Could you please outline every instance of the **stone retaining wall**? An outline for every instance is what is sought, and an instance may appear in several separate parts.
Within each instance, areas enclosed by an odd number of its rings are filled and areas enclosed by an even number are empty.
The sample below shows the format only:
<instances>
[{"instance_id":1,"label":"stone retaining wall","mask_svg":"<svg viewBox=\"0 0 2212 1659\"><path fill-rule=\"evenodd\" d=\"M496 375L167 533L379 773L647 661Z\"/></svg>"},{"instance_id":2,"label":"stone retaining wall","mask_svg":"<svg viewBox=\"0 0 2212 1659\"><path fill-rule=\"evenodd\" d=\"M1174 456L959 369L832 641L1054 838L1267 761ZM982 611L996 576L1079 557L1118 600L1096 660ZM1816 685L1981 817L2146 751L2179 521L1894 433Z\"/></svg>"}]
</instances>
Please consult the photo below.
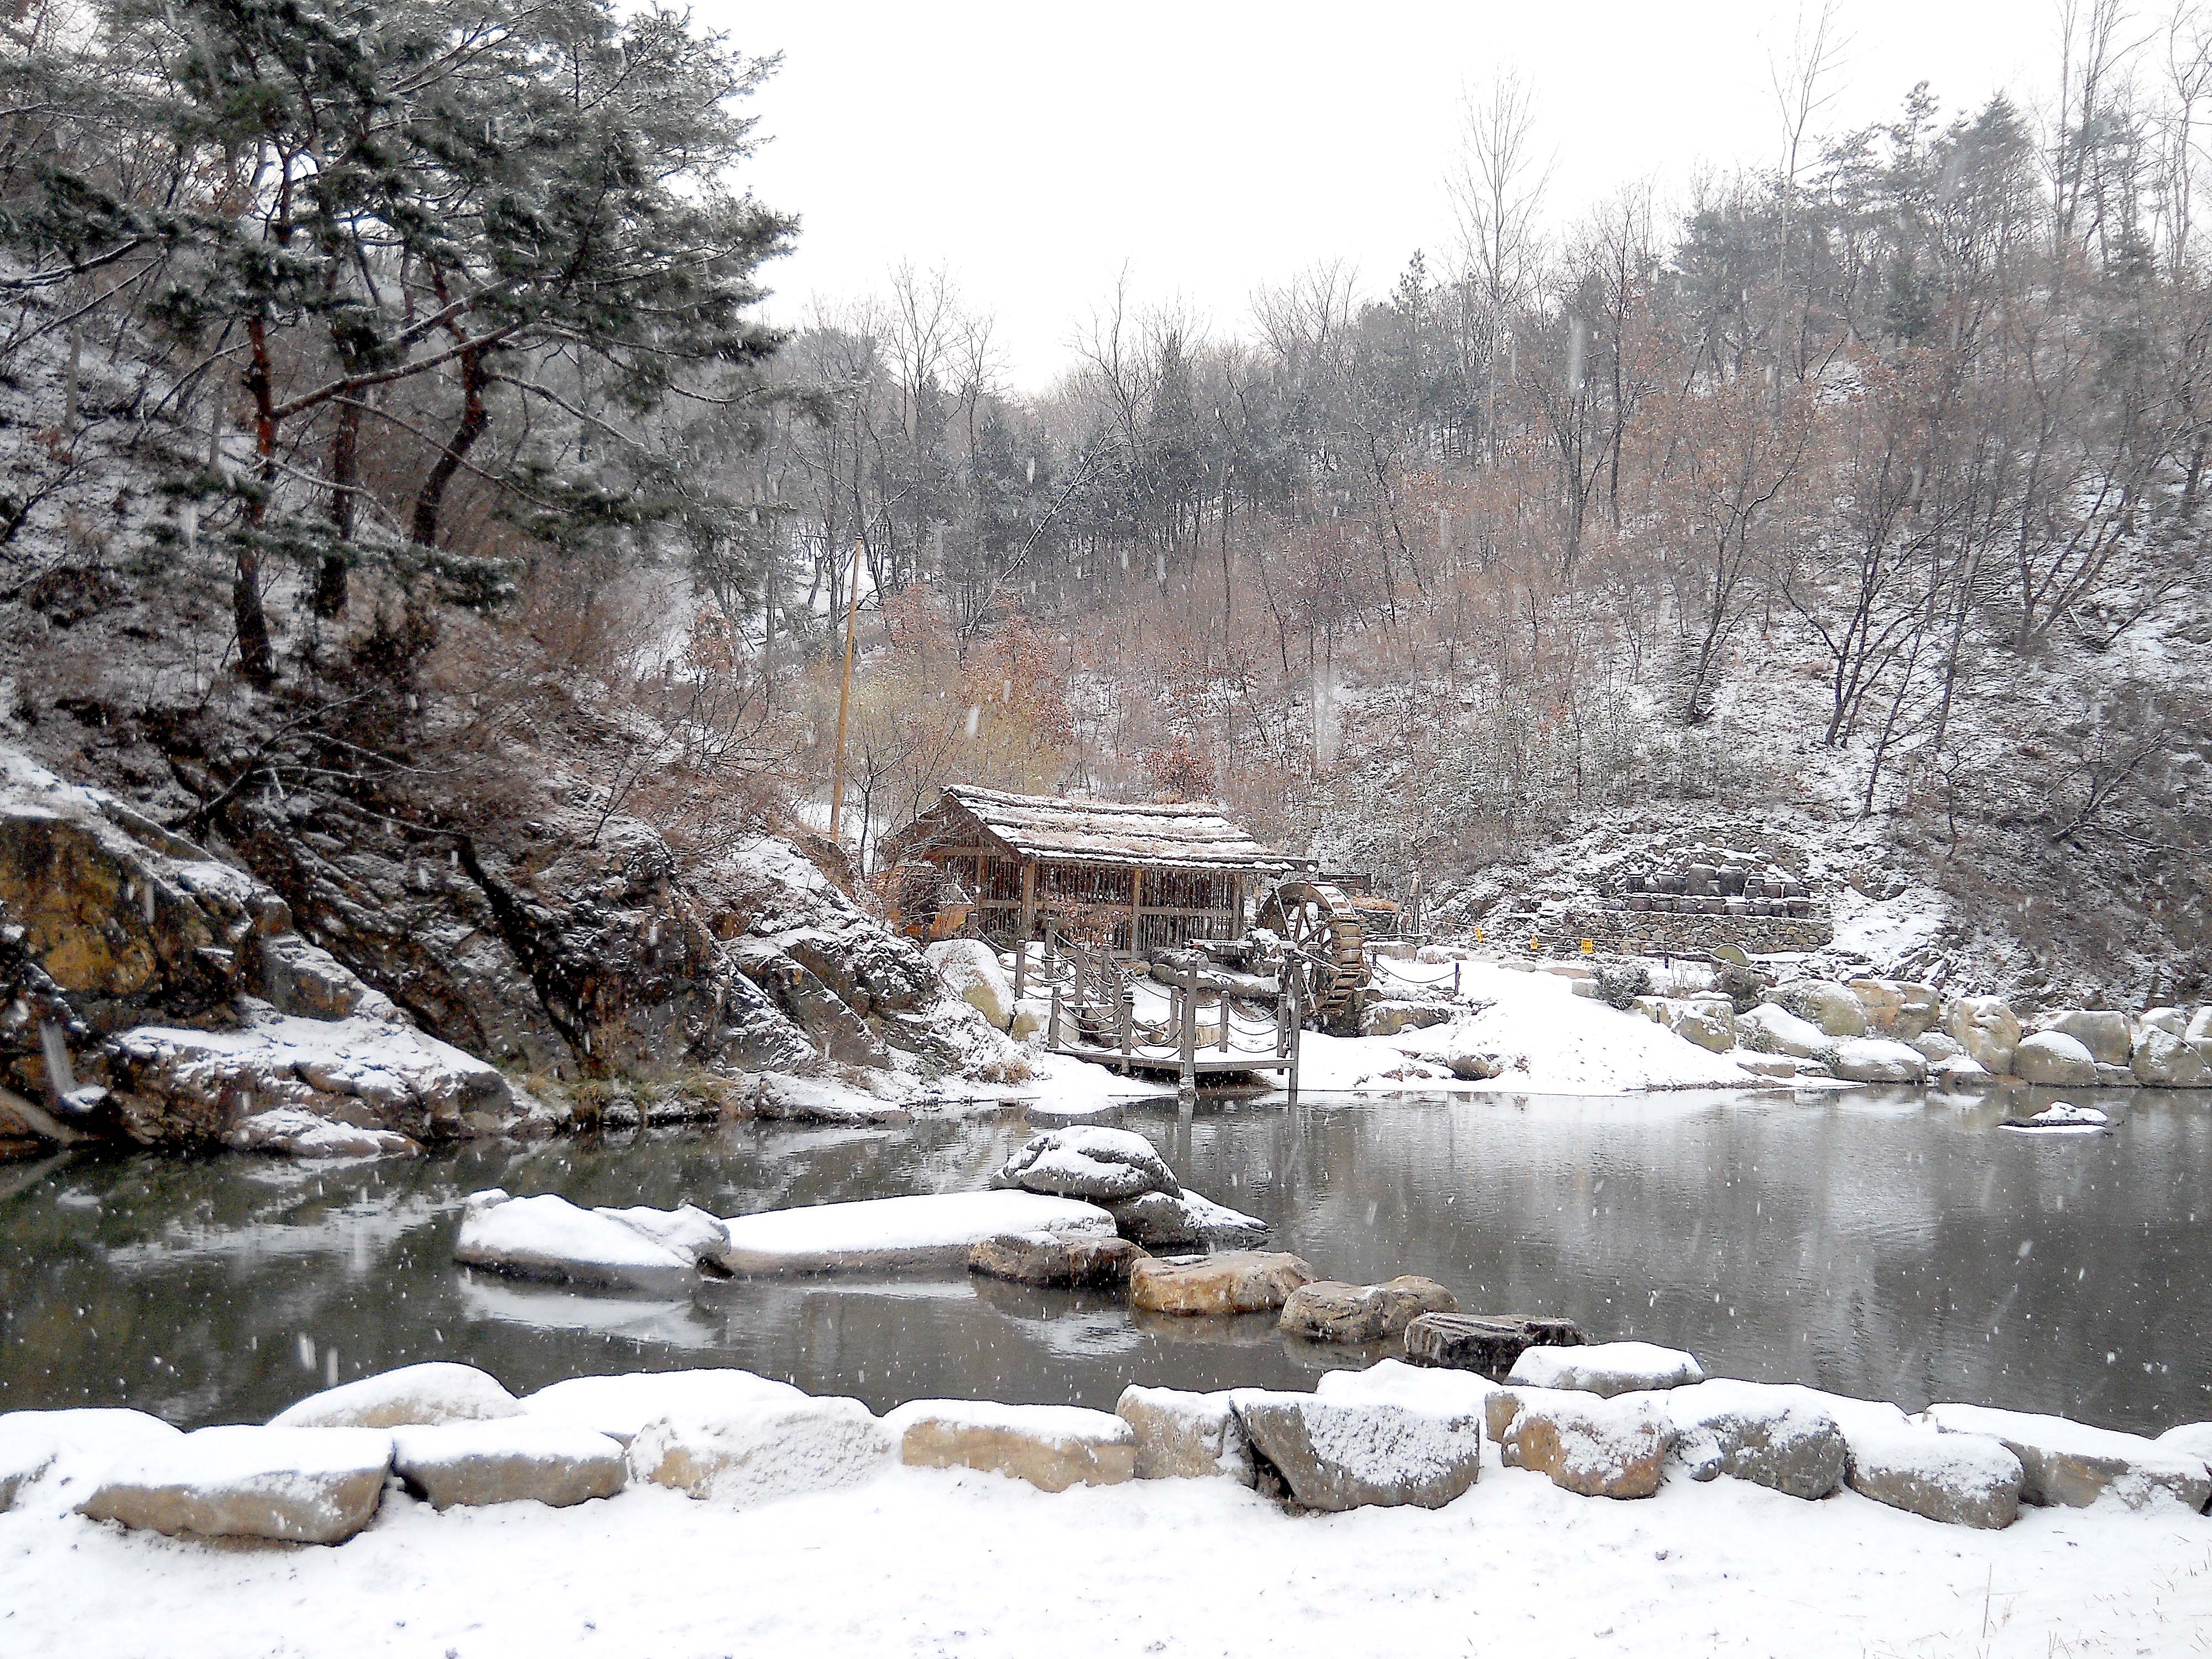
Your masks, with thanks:
<instances>
[{"instance_id":1,"label":"stone retaining wall","mask_svg":"<svg viewBox=\"0 0 2212 1659\"><path fill-rule=\"evenodd\" d=\"M1605 952L1649 955L1707 953L1725 944L1752 954L1806 952L1826 947L1833 940L1832 921L1826 915L1786 916L1660 913L1609 908L1574 913L1549 923L1549 930L1574 939L1589 939Z\"/></svg>"}]
</instances>

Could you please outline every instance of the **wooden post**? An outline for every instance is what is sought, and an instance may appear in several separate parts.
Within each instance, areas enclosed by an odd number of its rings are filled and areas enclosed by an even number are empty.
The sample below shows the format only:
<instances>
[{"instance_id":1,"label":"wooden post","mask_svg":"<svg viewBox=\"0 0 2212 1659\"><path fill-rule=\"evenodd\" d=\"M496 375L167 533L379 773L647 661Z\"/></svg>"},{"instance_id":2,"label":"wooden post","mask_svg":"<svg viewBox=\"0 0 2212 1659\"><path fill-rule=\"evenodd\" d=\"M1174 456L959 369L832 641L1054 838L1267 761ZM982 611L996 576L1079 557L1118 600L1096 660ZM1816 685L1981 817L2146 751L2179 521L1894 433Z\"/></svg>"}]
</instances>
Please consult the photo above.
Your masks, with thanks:
<instances>
[{"instance_id":1,"label":"wooden post","mask_svg":"<svg viewBox=\"0 0 2212 1659\"><path fill-rule=\"evenodd\" d=\"M1141 867L1132 868L1132 894L1129 927L1129 954L1133 959L1141 956L1140 935L1141 904L1144 873Z\"/></svg>"},{"instance_id":2,"label":"wooden post","mask_svg":"<svg viewBox=\"0 0 2212 1659\"><path fill-rule=\"evenodd\" d=\"M1231 1029L1230 994L1224 987L1218 992L1218 1010L1220 1029L1219 1048L1224 1054L1231 1051Z\"/></svg>"},{"instance_id":3,"label":"wooden post","mask_svg":"<svg viewBox=\"0 0 2212 1659\"><path fill-rule=\"evenodd\" d=\"M1196 1070L1195 1062L1198 1010L1198 991L1195 963L1187 964L1185 970L1182 1001L1184 1014L1179 1034L1179 1099L1194 1099Z\"/></svg>"},{"instance_id":4,"label":"wooden post","mask_svg":"<svg viewBox=\"0 0 2212 1659\"><path fill-rule=\"evenodd\" d=\"M1127 1058L1133 1053L1133 981L1123 985L1118 1012L1119 1032L1122 1054Z\"/></svg>"},{"instance_id":5,"label":"wooden post","mask_svg":"<svg viewBox=\"0 0 2212 1659\"><path fill-rule=\"evenodd\" d=\"M1048 1036L1048 1048L1056 1050L1061 1047L1060 1025L1062 1002L1060 986L1056 979L1051 983L1049 1024Z\"/></svg>"},{"instance_id":6,"label":"wooden post","mask_svg":"<svg viewBox=\"0 0 2212 1659\"><path fill-rule=\"evenodd\" d=\"M843 788L848 718L855 638L858 586L862 552L861 542L856 538L848 598L848 613L834 760L829 836L834 846L838 845Z\"/></svg>"}]
</instances>

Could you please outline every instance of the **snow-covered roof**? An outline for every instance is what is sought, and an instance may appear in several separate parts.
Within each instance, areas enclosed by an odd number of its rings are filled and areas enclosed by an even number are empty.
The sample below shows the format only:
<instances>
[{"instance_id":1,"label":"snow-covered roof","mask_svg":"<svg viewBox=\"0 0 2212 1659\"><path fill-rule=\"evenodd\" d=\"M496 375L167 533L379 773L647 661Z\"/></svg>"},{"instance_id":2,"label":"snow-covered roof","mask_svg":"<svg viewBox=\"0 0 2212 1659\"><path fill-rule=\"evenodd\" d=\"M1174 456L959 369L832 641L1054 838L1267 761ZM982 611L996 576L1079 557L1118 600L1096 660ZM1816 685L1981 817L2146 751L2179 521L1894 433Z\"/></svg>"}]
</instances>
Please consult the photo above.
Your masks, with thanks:
<instances>
[{"instance_id":1,"label":"snow-covered roof","mask_svg":"<svg viewBox=\"0 0 2212 1659\"><path fill-rule=\"evenodd\" d=\"M1058 863L1279 872L1301 861L1257 841L1218 805L1212 803L1121 803L1024 795L965 786L951 786L933 817L952 806L976 820L987 833L1018 857Z\"/></svg>"}]
</instances>

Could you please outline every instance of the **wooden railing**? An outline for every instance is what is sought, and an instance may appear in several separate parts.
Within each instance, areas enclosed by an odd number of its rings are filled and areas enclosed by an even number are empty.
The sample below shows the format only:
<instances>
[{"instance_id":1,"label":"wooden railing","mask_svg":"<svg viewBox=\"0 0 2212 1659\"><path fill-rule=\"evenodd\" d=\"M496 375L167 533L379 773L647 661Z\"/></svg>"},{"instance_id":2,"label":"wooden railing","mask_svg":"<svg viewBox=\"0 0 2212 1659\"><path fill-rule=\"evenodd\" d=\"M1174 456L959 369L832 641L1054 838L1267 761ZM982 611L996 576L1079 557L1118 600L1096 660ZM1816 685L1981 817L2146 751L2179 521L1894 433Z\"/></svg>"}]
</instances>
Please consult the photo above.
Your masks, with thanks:
<instances>
[{"instance_id":1,"label":"wooden railing","mask_svg":"<svg viewBox=\"0 0 2212 1659\"><path fill-rule=\"evenodd\" d=\"M1126 1068L1176 1069L1184 1092L1193 1092L1200 1070L1271 1069L1285 1071L1294 1096L1303 1019L1295 975L1282 975L1268 1020L1240 1020L1231 990L1206 983L1197 963L1187 964L1178 979L1164 985L1169 1005L1164 1024L1139 1026L1135 1014L1134 978L1128 963L1107 951L1086 949L1048 932L1041 969L1051 988L1047 1048L1090 1059L1117 1058ZM1209 999L1215 1016L1210 1030L1203 1021ZM1260 1040L1248 1047L1235 1041L1239 1036Z\"/></svg>"}]
</instances>

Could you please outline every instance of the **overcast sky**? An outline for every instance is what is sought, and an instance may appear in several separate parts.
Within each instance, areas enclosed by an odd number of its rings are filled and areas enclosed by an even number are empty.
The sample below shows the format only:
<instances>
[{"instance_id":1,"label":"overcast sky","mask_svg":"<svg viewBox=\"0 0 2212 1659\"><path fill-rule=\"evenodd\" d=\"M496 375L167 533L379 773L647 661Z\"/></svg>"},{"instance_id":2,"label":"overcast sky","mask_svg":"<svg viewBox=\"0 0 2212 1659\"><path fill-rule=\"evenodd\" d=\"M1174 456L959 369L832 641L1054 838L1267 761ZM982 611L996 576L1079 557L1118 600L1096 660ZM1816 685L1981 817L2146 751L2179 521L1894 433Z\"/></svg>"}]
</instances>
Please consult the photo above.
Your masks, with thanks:
<instances>
[{"instance_id":1,"label":"overcast sky","mask_svg":"<svg viewBox=\"0 0 2212 1659\"><path fill-rule=\"evenodd\" d=\"M1152 303L1177 296L1218 334L1246 329L1252 289L1329 258L1352 263L1369 293L1385 289L1418 248L1438 263L1454 240L1443 174L1458 143L1462 91L1509 67L1532 83L1555 224L1639 177L1677 200L1697 168L1774 163L1780 143L1769 58L1789 56L1801 15L1795 4L1636 3L1261 4L1127 0L1104 6L818 0L770 5L698 0L698 14L750 52L781 52L785 66L757 102L769 143L750 172L757 194L804 220L797 254L771 269L777 320L801 321L812 306L882 289L893 264L949 265L969 305L994 314L1010 381L1041 386L1069 361L1071 333L1127 265L1135 293ZM1843 0L1838 21L1847 43L1824 126L1850 127L1889 115L1915 81L1928 79L1948 110L1977 106L1999 88L2035 104L2056 77L2051 0Z\"/></svg>"}]
</instances>

